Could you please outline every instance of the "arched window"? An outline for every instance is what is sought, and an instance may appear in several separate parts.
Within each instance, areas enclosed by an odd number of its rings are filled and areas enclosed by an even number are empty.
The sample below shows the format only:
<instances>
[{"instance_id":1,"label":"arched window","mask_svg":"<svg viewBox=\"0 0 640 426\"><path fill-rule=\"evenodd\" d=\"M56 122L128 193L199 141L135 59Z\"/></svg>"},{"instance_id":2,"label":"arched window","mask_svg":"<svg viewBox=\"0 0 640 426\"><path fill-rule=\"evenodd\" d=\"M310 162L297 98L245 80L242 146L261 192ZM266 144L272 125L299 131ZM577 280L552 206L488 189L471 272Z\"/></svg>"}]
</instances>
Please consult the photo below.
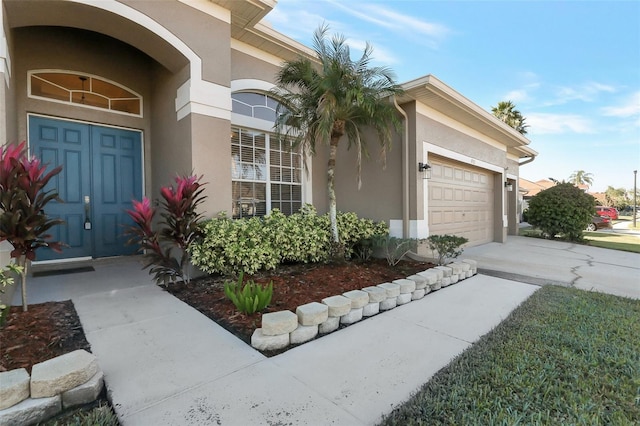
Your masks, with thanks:
<instances>
[{"instance_id":1,"label":"arched window","mask_svg":"<svg viewBox=\"0 0 640 426\"><path fill-rule=\"evenodd\" d=\"M232 199L233 197L232 217L236 218L265 215L275 208L288 215L296 212L301 208L303 197L303 179L301 155L290 147L288 141L278 139L271 131L276 118L278 102L265 94L252 92L232 93L232 113L264 121L252 120L250 126L232 125L231 140Z\"/></svg>"},{"instance_id":2,"label":"arched window","mask_svg":"<svg viewBox=\"0 0 640 426\"><path fill-rule=\"evenodd\" d=\"M274 123L276 119L276 112L278 105L278 101L264 94L251 92L232 93L232 112L247 116L264 120Z\"/></svg>"},{"instance_id":3,"label":"arched window","mask_svg":"<svg viewBox=\"0 0 640 426\"><path fill-rule=\"evenodd\" d=\"M68 71L48 70L29 71L28 88L28 93L30 97L95 109L101 109L124 114L128 114L142 117L142 96L131 90L121 85L96 76Z\"/></svg>"}]
</instances>

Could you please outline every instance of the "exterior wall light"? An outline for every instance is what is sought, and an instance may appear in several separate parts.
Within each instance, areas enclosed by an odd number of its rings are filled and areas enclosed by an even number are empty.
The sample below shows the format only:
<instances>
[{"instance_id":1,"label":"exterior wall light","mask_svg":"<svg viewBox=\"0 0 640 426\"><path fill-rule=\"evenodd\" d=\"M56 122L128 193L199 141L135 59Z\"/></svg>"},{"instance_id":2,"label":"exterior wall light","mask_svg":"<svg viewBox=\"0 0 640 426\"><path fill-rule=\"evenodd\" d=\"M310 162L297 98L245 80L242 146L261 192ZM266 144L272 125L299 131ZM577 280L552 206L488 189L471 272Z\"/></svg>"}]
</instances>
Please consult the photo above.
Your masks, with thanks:
<instances>
[{"instance_id":1,"label":"exterior wall light","mask_svg":"<svg viewBox=\"0 0 640 426\"><path fill-rule=\"evenodd\" d=\"M418 162L418 171L421 173L425 173L423 179L430 179L431 177L431 166L427 163Z\"/></svg>"},{"instance_id":2,"label":"exterior wall light","mask_svg":"<svg viewBox=\"0 0 640 426\"><path fill-rule=\"evenodd\" d=\"M505 181L504 184L504 186L508 192L513 191L513 184L511 182Z\"/></svg>"}]
</instances>

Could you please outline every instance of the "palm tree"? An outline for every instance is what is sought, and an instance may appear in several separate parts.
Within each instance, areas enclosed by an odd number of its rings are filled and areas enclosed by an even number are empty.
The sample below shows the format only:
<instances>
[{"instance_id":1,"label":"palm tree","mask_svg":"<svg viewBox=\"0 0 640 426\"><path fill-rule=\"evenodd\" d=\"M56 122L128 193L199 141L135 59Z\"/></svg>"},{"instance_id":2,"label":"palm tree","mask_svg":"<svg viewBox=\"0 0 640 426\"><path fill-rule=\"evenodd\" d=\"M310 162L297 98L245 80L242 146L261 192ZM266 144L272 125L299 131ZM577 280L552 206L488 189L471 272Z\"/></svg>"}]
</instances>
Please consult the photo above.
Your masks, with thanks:
<instances>
[{"instance_id":1,"label":"palm tree","mask_svg":"<svg viewBox=\"0 0 640 426\"><path fill-rule=\"evenodd\" d=\"M340 246L336 217L337 209L334 176L339 142L346 136L348 149L352 147L358 151L356 164L358 189L361 185L360 173L362 156L368 157L367 142L362 136L362 129L369 127L376 130L383 160L391 144L391 126L400 131L401 125L397 111L389 97L403 93L391 70L385 67L370 67L372 48L368 43L361 57L355 61L351 59L349 47L344 36L335 34L329 41L327 37L328 26L322 25L314 33L313 48L318 58L318 63L305 57L285 62L276 77L277 87L273 94L282 101L277 112L276 131L278 135L292 138L292 148L299 148L304 156L314 155L318 144L328 145L329 157L327 168L327 183L332 240L339 250Z\"/></svg>"},{"instance_id":2,"label":"palm tree","mask_svg":"<svg viewBox=\"0 0 640 426\"><path fill-rule=\"evenodd\" d=\"M523 135L528 133L526 129L530 126L525 124L526 118L522 116L521 112L516 109L515 104L511 101L500 101L496 107L492 107L492 114Z\"/></svg>"},{"instance_id":3,"label":"palm tree","mask_svg":"<svg viewBox=\"0 0 640 426\"><path fill-rule=\"evenodd\" d=\"M590 187L593 183L593 175L582 170L578 170L573 172L570 176L568 181L573 184L577 186L582 185L586 185Z\"/></svg>"}]
</instances>

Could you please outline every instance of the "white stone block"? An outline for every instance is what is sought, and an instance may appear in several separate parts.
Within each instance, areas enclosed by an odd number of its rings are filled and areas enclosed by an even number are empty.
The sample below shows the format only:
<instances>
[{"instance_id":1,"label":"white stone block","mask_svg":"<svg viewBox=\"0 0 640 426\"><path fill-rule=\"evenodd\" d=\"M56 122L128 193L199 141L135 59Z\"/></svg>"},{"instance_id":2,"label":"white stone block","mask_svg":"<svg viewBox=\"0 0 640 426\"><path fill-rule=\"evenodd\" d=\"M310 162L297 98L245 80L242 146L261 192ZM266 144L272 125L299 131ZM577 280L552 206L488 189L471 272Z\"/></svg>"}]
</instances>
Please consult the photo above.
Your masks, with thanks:
<instances>
[{"instance_id":1,"label":"white stone block","mask_svg":"<svg viewBox=\"0 0 640 426\"><path fill-rule=\"evenodd\" d=\"M470 259L464 259L460 261L466 263L467 263L470 265L472 272L472 273L474 276L477 272L477 261Z\"/></svg>"},{"instance_id":2,"label":"white stone block","mask_svg":"<svg viewBox=\"0 0 640 426\"><path fill-rule=\"evenodd\" d=\"M413 300L417 300L421 299L425 296L426 292L425 289L417 289L412 293L411 298Z\"/></svg>"},{"instance_id":3,"label":"white stone block","mask_svg":"<svg viewBox=\"0 0 640 426\"><path fill-rule=\"evenodd\" d=\"M100 371L84 384L65 392L61 394L62 400L62 404L65 409L89 403L96 400L102 390L104 382L103 378L104 376L102 371Z\"/></svg>"},{"instance_id":4,"label":"white stone block","mask_svg":"<svg viewBox=\"0 0 640 426\"><path fill-rule=\"evenodd\" d=\"M474 273L473 274L473 269L472 271L471 269L467 271L466 274L466 278L468 278L472 277Z\"/></svg>"},{"instance_id":5,"label":"white stone block","mask_svg":"<svg viewBox=\"0 0 640 426\"><path fill-rule=\"evenodd\" d=\"M413 292L416 288L416 284L414 281L407 279L397 279L399 280L394 280L393 283L398 284L400 287L400 294L407 294Z\"/></svg>"},{"instance_id":6,"label":"white stone block","mask_svg":"<svg viewBox=\"0 0 640 426\"><path fill-rule=\"evenodd\" d=\"M0 410L8 408L17 404L30 397L30 377L25 367L4 372L0 372Z\"/></svg>"},{"instance_id":7,"label":"white stone block","mask_svg":"<svg viewBox=\"0 0 640 426\"><path fill-rule=\"evenodd\" d=\"M306 342L315 338L318 334L318 325L314 325L310 326L299 325L296 329L290 333L290 344L298 344Z\"/></svg>"},{"instance_id":8,"label":"white stone block","mask_svg":"<svg viewBox=\"0 0 640 426\"><path fill-rule=\"evenodd\" d=\"M43 398L29 398L11 407L4 410L0 410L0 425L7 426L17 426L37 424L46 420L58 414L61 410L61 398L59 394L55 396Z\"/></svg>"},{"instance_id":9,"label":"white stone block","mask_svg":"<svg viewBox=\"0 0 640 426\"><path fill-rule=\"evenodd\" d=\"M374 302L376 303L370 303L364 306L363 309L363 317L369 317L378 314L380 311L379 307L380 303L378 302Z\"/></svg>"},{"instance_id":10,"label":"white stone block","mask_svg":"<svg viewBox=\"0 0 640 426\"><path fill-rule=\"evenodd\" d=\"M332 296L324 299L321 302L328 306L328 313L329 317L340 317L348 313L351 309L351 299L350 299L340 295L336 296Z\"/></svg>"},{"instance_id":11,"label":"white stone block","mask_svg":"<svg viewBox=\"0 0 640 426\"><path fill-rule=\"evenodd\" d=\"M428 285L428 281L426 277L419 275L415 274L408 277L406 278L415 282L416 284L416 288L417 290L426 288Z\"/></svg>"},{"instance_id":12,"label":"white stone block","mask_svg":"<svg viewBox=\"0 0 640 426\"><path fill-rule=\"evenodd\" d=\"M437 280L435 283L430 286L431 290L432 291L436 291L442 288L442 279Z\"/></svg>"},{"instance_id":13,"label":"white stone block","mask_svg":"<svg viewBox=\"0 0 640 426\"><path fill-rule=\"evenodd\" d=\"M399 306L408 303L412 300L412 294L410 293L403 293L398 296L397 295L397 300L396 305Z\"/></svg>"},{"instance_id":14,"label":"white stone block","mask_svg":"<svg viewBox=\"0 0 640 426\"><path fill-rule=\"evenodd\" d=\"M334 331L338 329L340 321L340 317L333 317L329 316L327 320L319 325L319 333L324 334L326 334Z\"/></svg>"},{"instance_id":15,"label":"white stone block","mask_svg":"<svg viewBox=\"0 0 640 426\"><path fill-rule=\"evenodd\" d=\"M451 275L453 276L449 277L450 281L450 284L454 284L458 282L459 280L459 276L457 274L453 274Z\"/></svg>"},{"instance_id":16,"label":"white stone block","mask_svg":"<svg viewBox=\"0 0 640 426\"><path fill-rule=\"evenodd\" d=\"M287 311L281 311L263 314L262 317L262 334L266 336L270 336L287 335L298 327L298 316L291 311L285 310Z\"/></svg>"},{"instance_id":17,"label":"white stone block","mask_svg":"<svg viewBox=\"0 0 640 426\"><path fill-rule=\"evenodd\" d=\"M453 262L453 264L458 265L462 270L462 271L466 273L467 271L471 270L471 264L461 261L455 261L457 262Z\"/></svg>"},{"instance_id":18,"label":"white stone block","mask_svg":"<svg viewBox=\"0 0 640 426\"><path fill-rule=\"evenodd\" d=\"M447 266L437 266L434 268L433 269L442 271L443 275L443 278L447 277L451 277L451 276L453 272L452 268L451 268Z\"/></svg>"},{"instance_id":19,"label":"white stone block","mask_svg":"<svg viewBox=\"0 0 640 426\"><path fill-rule=\"evenodd\" d=\"M363 308L358 308L356 309L352 309L346 314L340 317L340 323L343 324L347 325L352 324L359 321L363 318Z\"/></svg>"},{"instance_id":20,"label":"white stone block","mask_svg":"<svg viewBox=\"0 0 640 426\"><path fill-rule=\"evenodd\" d=\"M328 316L328 306L324 304L316 302L312 302L304 305L299 306L296 310L296 315L297 315L299 324L306 326L310 326L317 325L327 320Z\"/></svg>"},{"instance_id":21,"label":"white stone block","mask_svg":"<svg viewBox=\"0 0 640 426\"><path fill-rule=\"evenodd\" d=\"M31 398L42 398L54 396L85 383L95 375L99 370L96 357L84 350L77 350L34 365L32 369L30 388Z\"/></svg>"},{"instance_id":22,"label":"white stone block","mask_svg":"<svg viewBox=\"0 0 640 426\"><path fill-rule=\"evenodd\" d=\"M400 293L400 287L398 284L392 283L382 283L384 284L379 284L378 287L382 288L386 291L386 295L387 299L397 297Z\"/></svg>"},{"instance_id":23,"label":"white stone block","mask_svg":"<svg viewBox=\"0 0 640 426\"><path fill-rule=\"evenodd\" d=\"M263 331L260 327L253 332L251 339L251 346L259 350L265 350L265 351L281 349L289 345L290 341L290 335L289 333L277 335L267 335L263 334Z\"/></svg>"},{"instance_id":24,"label":"white stone block","mask_svg":"<svg viewBox=\"0 0 640 426\"><path fill-rule=\"evenodd\" d=\"M452 269L452 275L459 275L463 272L462 267L454 262L447 265L446 266Z\"/></svg>"},{"instance_id":25,"label":"white stone block","mask_svg":"<svg viewBox=\"0 0 640 426\"><path fill-rule=\"evenodd\" d=\"M428 269L430 270L423 271L418 273L417 275L424 277L427 281L427 285L429 285L430 286L434 284L442 278L442 271L440 271L433 269Z\"/></svg>"},{"instance_id":26,"label":"white stone block","mask_svg":"<svg viewBox=\"0 0 640 426\"><path fill-rule=\"evenodd\" d=\"M446 287L450 285L451 283L451 277L443 277L442 282L441 280L441 285L442 287Z\"/></svg>"},{"instance_id":27,"label":"white stone block","mask_svg":"<svg viewBox=\"0 0 640 426\"><path fill-rule=\"evenodd\" d=\"M397 296L393 297L388 298L381 302L379 307L380 311L384 311L392 309L396 307L397 305Z\"/></svg>"},{"instance_id":28,"label":"white stone block","mask_svg":"<svg viewBox=\"0 0 640 426\"><path fill-rule=\"evenodd\" d=\"M366 287L361 289L369 294L369 303L378 303L386 299L387 298L385 289L375 286L369 286L371 287Z\"/></svg>"},{"instance_id":29,"label":"white stone block","mask_svg":"<svg viewBox=\"0 0 640 426\"><path fill-rule=\"evenodd\" d=\"M343 293L343 296L349 298L351 301L351 309L356 309L364 307L365 305L369 303L369 293L361 290L354 290L347 292Z\"/></svg>"}]
</instances>

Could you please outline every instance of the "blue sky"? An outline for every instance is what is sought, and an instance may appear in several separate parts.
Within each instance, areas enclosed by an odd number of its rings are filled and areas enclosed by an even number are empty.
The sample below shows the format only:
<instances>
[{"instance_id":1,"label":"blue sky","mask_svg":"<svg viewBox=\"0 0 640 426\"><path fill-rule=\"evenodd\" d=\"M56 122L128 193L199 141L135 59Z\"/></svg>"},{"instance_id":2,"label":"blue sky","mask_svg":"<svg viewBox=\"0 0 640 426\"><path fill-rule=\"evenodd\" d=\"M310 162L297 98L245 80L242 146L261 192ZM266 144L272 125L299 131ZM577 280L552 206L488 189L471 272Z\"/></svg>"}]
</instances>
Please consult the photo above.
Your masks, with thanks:
<instances>
[{"instance_id":1,"label":"blue sky","mask_svg":"<svg viewBox=\"0 0 640 426\"><path fill-rule=\"evenodd\" d=\"M296 40L310 46L313 32L323 21L330 25L331 31L345 34L355 56L368 40L373 46L375 63L390 66L395 72L399 82L405 82L431 73L487 111L501 100L512 100L527 119L530 147L540 153L535 161L521 168L520 176L533 181L550 177L560 180L567 179L575 170L584 170L594 176L593 191L603 191L609 186L633 189L633 170L640 170L640 1L435 1L280 0L266 19L275 29Z\"/></svg>"}]
</instances>

